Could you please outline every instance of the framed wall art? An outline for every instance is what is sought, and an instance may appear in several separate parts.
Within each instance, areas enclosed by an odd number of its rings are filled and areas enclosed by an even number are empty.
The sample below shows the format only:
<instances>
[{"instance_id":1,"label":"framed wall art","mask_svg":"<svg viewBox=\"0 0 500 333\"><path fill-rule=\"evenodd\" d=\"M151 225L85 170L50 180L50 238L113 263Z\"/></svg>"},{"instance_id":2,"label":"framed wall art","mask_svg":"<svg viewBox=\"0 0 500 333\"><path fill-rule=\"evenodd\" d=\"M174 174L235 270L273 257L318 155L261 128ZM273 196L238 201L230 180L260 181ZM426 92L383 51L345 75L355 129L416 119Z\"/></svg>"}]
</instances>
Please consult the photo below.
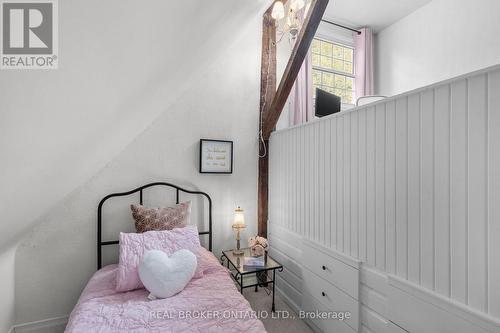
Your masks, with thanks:
<instances>
[{"instance_id":1,"label":"framed wall art","mask_svg":"<svg viewBox=\"0 0 500 333\"><path fill-rule=\"evenodd\" d=\"M200 139L200 160L199 169L200 173L230 174L233 172L233 141L216 140L206 139Z\"/></svg>"}]
</instances>

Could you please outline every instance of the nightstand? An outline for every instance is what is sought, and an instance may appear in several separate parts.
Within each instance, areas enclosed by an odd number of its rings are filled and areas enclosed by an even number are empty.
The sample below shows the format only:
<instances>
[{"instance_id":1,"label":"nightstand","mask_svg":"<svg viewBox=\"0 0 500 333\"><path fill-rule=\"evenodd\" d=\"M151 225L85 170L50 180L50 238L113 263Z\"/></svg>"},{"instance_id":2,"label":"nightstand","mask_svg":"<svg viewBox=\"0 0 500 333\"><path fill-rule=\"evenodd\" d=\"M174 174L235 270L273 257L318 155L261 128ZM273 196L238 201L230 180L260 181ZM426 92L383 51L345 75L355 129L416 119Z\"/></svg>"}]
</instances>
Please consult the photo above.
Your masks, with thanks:
<instances>
[{"instance_id":1,"label":"nightstand","mask_svg":"<svg viewBox=\"0 0 500 333\"><path fill-rule=\"evenodd\" d=\"M222 251L221 260L222 265L226 261L227 268L229 269L234 280L240 288L240 292L243 293L243 289L253 287L254 287L257 292L259 286L263 286L271 284L272 302L272 311L275 312L275 289L276 271L281 272L283 271L283 266L278 262L268 255L265 266L261 267L243 267L243 258L252 256L249 248L242 249L244 253L240 255L233 254L233 250ZM268 273L272 271L272 277L271 279Z\"/></svg>"}]
</instances>

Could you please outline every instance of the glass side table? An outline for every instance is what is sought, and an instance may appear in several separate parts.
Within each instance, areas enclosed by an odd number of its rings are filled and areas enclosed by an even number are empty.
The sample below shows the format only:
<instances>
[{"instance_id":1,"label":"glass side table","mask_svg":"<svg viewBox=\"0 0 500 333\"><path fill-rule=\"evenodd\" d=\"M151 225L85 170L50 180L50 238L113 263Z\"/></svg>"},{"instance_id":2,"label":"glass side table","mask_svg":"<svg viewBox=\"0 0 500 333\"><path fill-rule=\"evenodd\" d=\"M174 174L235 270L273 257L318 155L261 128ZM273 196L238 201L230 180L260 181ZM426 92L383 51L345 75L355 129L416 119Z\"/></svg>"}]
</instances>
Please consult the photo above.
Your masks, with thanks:
<instances>
[{"instance_id":1,"label":"glass side table","mask_svg":"<svg viewBox=\"0 0 500 333\"><path fill-rule=\"evenodd\" d=\"M232 277L239 287L242 294L244 288L254 287L257 292L259 286L266 286L271 283L272 303L272 312L275 312L275 291L276 271L281 272L283 271L283 266L278 262L268 255L264 267L247 267L243 265L243 257L251 257L250 248L243 248L243 254L239 255L233 254L233 250L222 251L221 262L223 265L225 260L227 268L230 270ZM268 273L272 271L272 277L271 279Z\"/></svg>"}]
</instances>

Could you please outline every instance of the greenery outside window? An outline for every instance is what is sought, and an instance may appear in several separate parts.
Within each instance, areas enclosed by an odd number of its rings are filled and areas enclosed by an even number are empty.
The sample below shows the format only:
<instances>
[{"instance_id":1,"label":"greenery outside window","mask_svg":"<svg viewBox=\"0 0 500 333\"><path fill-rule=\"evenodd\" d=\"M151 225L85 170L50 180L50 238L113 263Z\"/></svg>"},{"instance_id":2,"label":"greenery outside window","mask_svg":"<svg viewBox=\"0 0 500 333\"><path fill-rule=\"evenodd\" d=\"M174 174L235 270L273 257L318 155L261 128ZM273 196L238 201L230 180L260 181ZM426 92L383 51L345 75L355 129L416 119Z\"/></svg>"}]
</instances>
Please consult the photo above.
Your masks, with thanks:
<instances>
[{"instance_id":1,"label":"greenery outside window","mask_svg":"<svg viewBox=\"0 0 500 333\"><path fill-rule=\"evenodd\" d=\"M320 39L314 37L311 48L312 54L313 80L314 100L316 87L341 97L342 103L349 104L354 104L354 80L355 76L354 67L354 48L352 47L333 42Z\"/></svg>"}]
</instances>

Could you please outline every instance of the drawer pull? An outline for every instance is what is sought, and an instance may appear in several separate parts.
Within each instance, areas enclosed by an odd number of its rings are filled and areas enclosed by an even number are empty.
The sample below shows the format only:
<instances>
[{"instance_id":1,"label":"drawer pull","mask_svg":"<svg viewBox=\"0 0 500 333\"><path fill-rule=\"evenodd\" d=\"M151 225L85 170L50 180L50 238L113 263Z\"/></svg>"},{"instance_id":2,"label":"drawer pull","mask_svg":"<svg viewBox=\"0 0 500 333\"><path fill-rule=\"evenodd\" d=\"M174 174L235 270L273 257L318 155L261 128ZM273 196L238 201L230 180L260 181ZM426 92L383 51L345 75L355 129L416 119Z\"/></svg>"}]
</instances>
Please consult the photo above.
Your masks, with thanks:
<instances>
[{"instance_id":1,"label":"drawer pull","mask_svg":"<svg viewBox=\"0 0 500 333\"><path fill-rule=\"evenodd\" d=\"M326 294L323 290L322 295L324 298L326 295Z\"/></svg>"},{"instance_id":2,"label":"drawer pull","mask_svg":"<svg viewBox=\"0 0 500 333\"><path fill-rule=\"evenodd\" d=\"M323 265L322 268L322 270L326 270L327 269L325 265Z\"/></svg>"}]
</instances>

